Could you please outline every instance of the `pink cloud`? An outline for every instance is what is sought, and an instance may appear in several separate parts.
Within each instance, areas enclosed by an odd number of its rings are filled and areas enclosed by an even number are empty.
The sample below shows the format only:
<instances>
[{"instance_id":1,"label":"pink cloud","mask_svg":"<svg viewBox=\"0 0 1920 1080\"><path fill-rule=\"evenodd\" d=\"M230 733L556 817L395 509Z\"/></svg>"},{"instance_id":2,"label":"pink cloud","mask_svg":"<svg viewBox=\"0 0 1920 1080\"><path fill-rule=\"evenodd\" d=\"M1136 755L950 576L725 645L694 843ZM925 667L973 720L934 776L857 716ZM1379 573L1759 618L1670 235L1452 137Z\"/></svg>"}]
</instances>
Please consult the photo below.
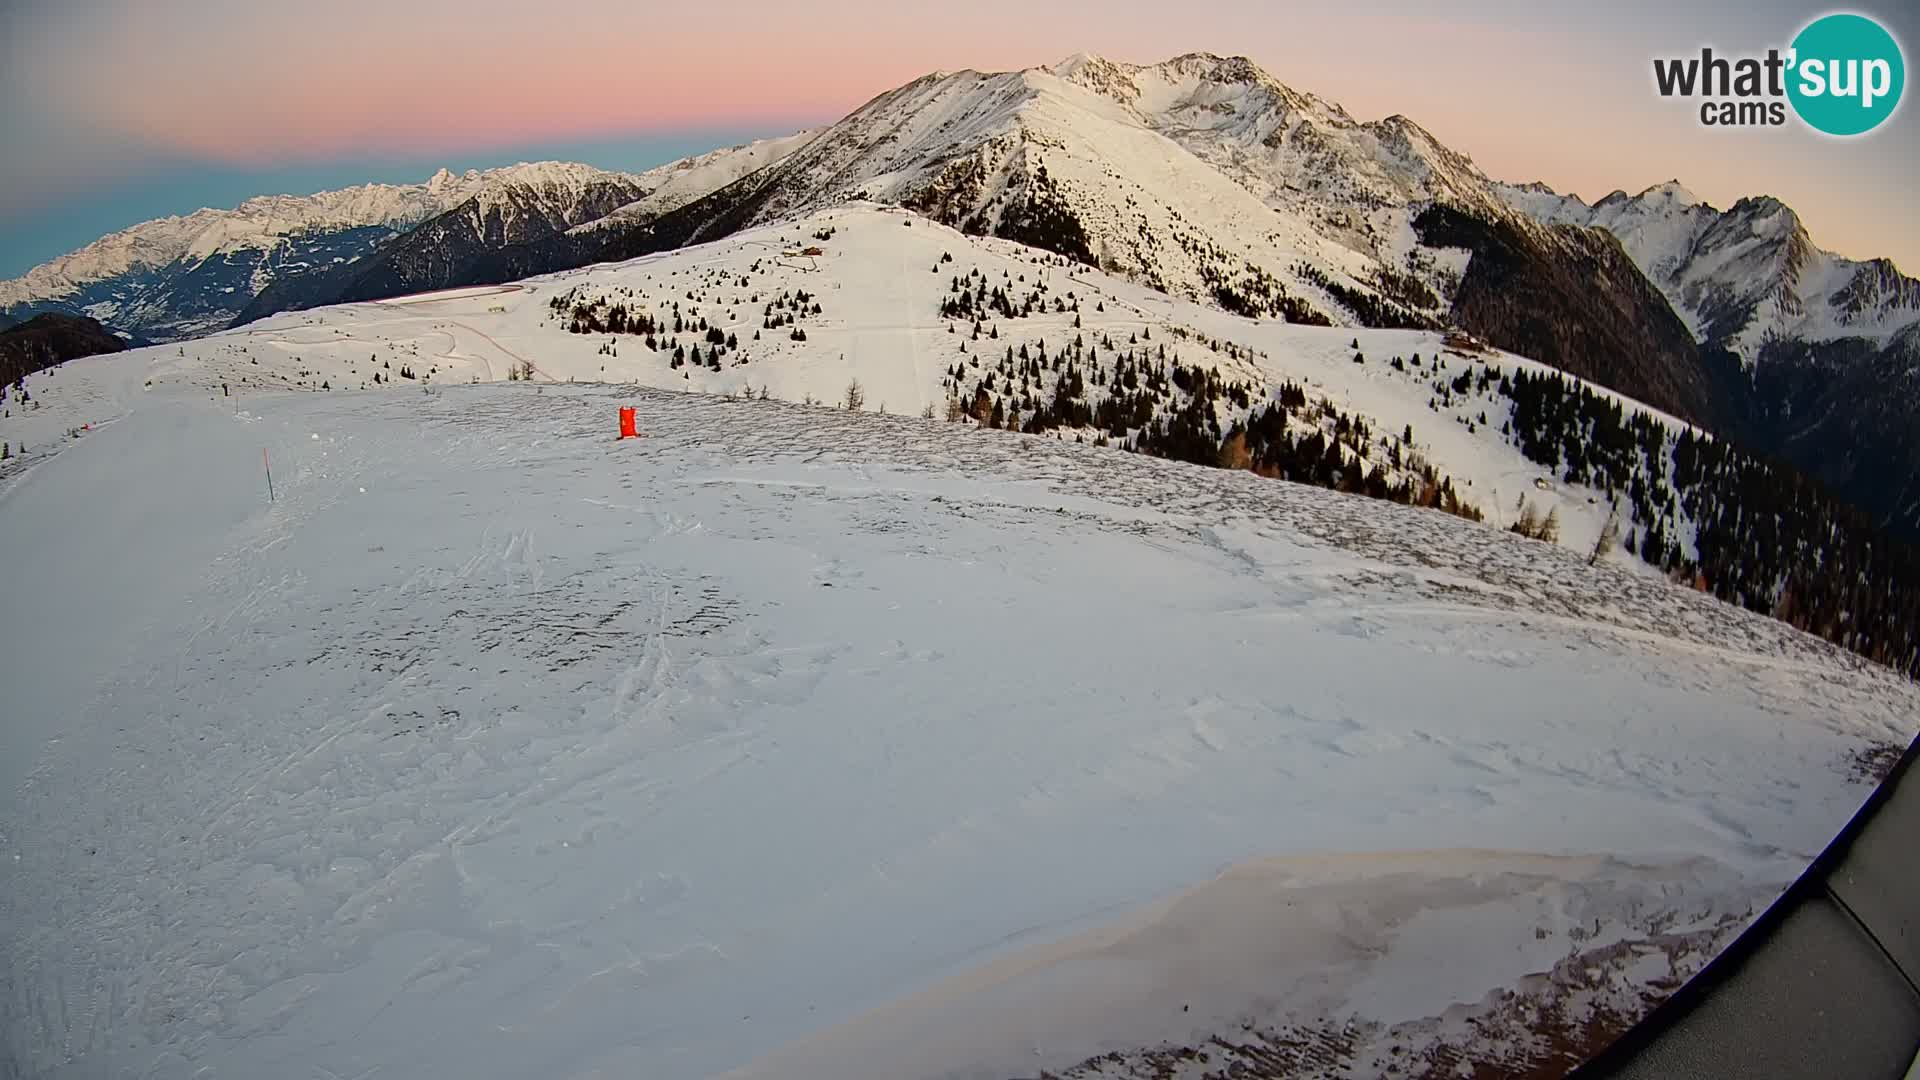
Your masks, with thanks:
<instances>
[{"instance_id":1,"label":"pink cloud","mask_svg":"<svg viewBox=\"0 0 1920 1080\"><path fill-rule=\"evenodd\" d=\"M659 19L642 10L587 6L576 19L542 4L374 4L347 0L325 7L220 4L218 24L183 32L170 4L128 7L102 37L102 62L66 78L51 70L62 96L95 125L192 156L252 164L365 150L473 148L599 134L812 123L836 117L888 86L919 73L928 60L860 34L849 38L818 13L756 2ZM334 33L319 24L356 27L353 34ZM737 33L741 24L757 26L749 39Z\"/></svg>"}]
</instances>

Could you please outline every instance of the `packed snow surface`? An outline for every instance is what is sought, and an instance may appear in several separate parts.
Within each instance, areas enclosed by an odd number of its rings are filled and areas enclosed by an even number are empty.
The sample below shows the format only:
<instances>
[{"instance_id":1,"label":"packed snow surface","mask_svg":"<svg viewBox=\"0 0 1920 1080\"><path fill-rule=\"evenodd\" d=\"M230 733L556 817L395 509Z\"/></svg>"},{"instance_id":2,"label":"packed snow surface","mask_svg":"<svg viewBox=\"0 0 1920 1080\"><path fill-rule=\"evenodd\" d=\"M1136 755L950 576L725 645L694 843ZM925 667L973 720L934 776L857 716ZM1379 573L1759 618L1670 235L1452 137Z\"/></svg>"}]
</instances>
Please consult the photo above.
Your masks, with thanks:
<instances>
[{"instance_id":1,"label":"packed snow surface","mask_svg":"<svg viewBox=\"0 0 1920 1080\"><path fill-rule=\"evenodd\" d=\"M1668 988L1730 934L1803 868L1865 797L1854 755L1912 737L1920 699L1912 685L1794 630L1632 571L1447 515L1059 439L816 406L855 374L898 413L933 403L965 337L932 316L949 277L976 265L1080 290L1085 333L1234 333L1266 355L1231 362L1387 414L1404 392L1380 364L1351 364L1348 331L1306 331L1211 315L893 214L853 210L785 233L835 230L822 257L789 259L777 234L490 290L301 313L202 341L82 360L29 379L35 403L0 423L29 453L0 478L0 558L10 570L0 622L0 1076L1006 1076L1075 1068L1098 1054L1196 1042L1239 1025L1436 1025L1599 947L1618 954L1617 991ZM564 289L621 287L719 318L742 271L762 296L805 285L824 300L805 340L749 342L762 308L737 301L742 363L696 375L625 339L566 333L547 306ZM1525 477L1517 454L1438 416L1429 451L1478 490ZM1073 332L1057 314L997 323L1010 342ZM348 389L406 365L434 382ZM637 406L644 439L614 440L621 405ZM477 386L531 360L546 381ZM1379 332L1369 353L1435 345ZM770 384L781 401L708 396Z\"/></svg>"},{"instance_id":2,"label":"packed snow surface","mask_svg":"<svg viewBox=\"0 0 1920 1080\"><path fill-rule=\"evenodd\" d=\"M1664 909L1743 916L1819 849L1864 795L1842 764L1856 747L1908 734L1913 690L1773 623L1445 515L1084 446L923 421L657 391L517 386L253 398L237 413L185 398L149 401L40 466L0 501L0 548L12 569L0 670L10 700L3 811L6 1068L19 1075L705 1075L737 1067L986 963L1100 924L1244 861L1280 856L1469 848L1618 858L1617 875L1678 878L1614 917ZM1419 941L1437 964L1476 958L1488 934L1419 926L1399 911L1366 956L1231 972L1194 1022L1225 1020L1277 988L1322 976L1300 1000L1331 1014L1428 1015L1538 969L1524 950L1456 973L1368 981ZM1151 992L1129 1005L1152 1024L1069 1006L1107 967L1060 966L1047 987L1063 1004L1045 1039L1009 1047L990 1012L928 1067L1068 1064L1127 1035L1178 1037ZM1518 903L1499 930L1518 946L1588 911ZM618 404L637 404L646 439L611 439ZM1242 923L1284 922L1283 889L1263 897ZM1434 885L1437 906L1505 898ZM260 450L272 460L277 500L267 502Z\"/></svg>"}]
</instances>

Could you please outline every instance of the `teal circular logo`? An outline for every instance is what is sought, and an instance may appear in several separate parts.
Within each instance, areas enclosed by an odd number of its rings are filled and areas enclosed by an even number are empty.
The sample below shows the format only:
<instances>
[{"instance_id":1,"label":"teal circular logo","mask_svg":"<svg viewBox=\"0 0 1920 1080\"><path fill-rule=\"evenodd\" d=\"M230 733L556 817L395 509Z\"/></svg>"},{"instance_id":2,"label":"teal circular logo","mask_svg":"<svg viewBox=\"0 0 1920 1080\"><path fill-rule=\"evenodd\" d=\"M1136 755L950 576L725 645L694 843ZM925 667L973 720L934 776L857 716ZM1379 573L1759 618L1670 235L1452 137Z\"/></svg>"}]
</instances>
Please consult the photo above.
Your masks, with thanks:
<instances>
[{"instance_id":1,"label":"teal circular logo","mask_svg":"<svg viewBox=\"0 0 1920 1080\"><path fill-rule=\"evenodd\" d=\"M1897 41L1877 21L1861 15L1846 13L1826 15L1805 26L1792 42L1791 68L1787 89L1790 102L1803 121L1820 132L1837 136L1853 136L1871 131L1890 117L1898 106L1904 87L1904 59Z\"/></svg>"}]
</instances>

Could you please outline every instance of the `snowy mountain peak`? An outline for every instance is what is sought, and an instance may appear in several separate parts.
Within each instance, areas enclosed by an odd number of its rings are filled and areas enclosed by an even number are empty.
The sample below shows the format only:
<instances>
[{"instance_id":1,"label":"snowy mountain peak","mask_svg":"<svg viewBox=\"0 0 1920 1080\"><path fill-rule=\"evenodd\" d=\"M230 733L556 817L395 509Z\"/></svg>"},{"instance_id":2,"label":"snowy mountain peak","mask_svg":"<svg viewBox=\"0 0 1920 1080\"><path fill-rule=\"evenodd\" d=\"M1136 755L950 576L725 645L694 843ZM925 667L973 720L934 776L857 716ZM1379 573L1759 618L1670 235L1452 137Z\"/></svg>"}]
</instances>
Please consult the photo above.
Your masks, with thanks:
<instances>
[{"instance_id":1,"label":"snowy mountain peak","mask_svg":"<svg viewBox=\"0 0 1920 1080\"><path fill-rule=\"evenodd\" d=\"M645 192L637 177L576 163L545 161L517 164L483 172L470 171L460 178L460 187L469 195L460 205L471 205L480 213L494 213L506 207L509 213L531 206L543 207L547 216L571 226L600 216L608 210ZM610 202L597 196L610 186L620 189L621 197Z\"/></svg>"},{"instance_id":2,"label":"snowy mountain peak","mask_svg":"<svg viewBox=\"0 0 1920 1080\"><path fill-rule=\"evenodd\" d=\"M1085 52L1078 52L1052 66L1049 70L1058 77L1071 80L1083 68L1097 64L1108 64L1108 61Z\"/></svg>"},{"instance_id":3,"label":"snowy mountain peak","mask_svg":"<svg viewBox=\"0 0 1920 1080\"><path fill-rule=\"evenodd\" d=\"M1544 185L1500 186L1499 191L1515 207L1544 222L1598 227L1610 231L1701 341L1729 349L1751 364L1769 342L1785 340L1816 342L1854 336L1885 344L1920 319L1920 282L1907 278L1883 260L1861 263L1818 249L1797 213L1780 199L1767 195L1744 197L1722 212L1673 179L1633 195L1617 190L1589 206L1574 196L1560 196Z\"/></svg>"},{"instance_id":4,"label":"snowy mountain peak","mask_svg":"<svg viewBox=\"0 0 1920 1080\"><path fill-rule=\"evenodd\" d=\"M1404 114L1362 124L1339 105L1285 85L1246 57L1194 52L1151 65L1126 64L1089 55L1074 56L1048 70L1059 79L1120 104L1144 126L1173 141L1234 180L1270 206L1333 222L1345 247L1358 242L1372 255L1378 244L1352 232L1360 216L1383 204L1403 207L1417 201L1443 200L1492 216L1509 216L1512 208L1489 192L1486 179L1466 156L1446 147ZM1374 223L1375 234L1392 227L1383 221Z\"/></svg>"},{"instance_id":5,"label":"snowy mountain peak","mask_svg":"<svg viewBox=\"0 0 1920 1080\"><path fill-rule=\"evenodd\" d=\"M1083 52L1074 55L1044 70L1063 81L1091 90L1127 104L1138 97L1138 89L1133 83L1133 74L1139 70L1136 66L1124 64Z\"/></svg>"},{"instance_id":6,"label":"snowy mountain peak","mask_svg":"<svg viewBox=\"0 0 1920 1080\"><path fill-rule=\"evenodd\" d=\"M1741 197L1727 213L1739 216L1751 224L1755 231L1769 230L1781 235L1804 229L1797 213L1777 198L1768 195Z\"/></svg>"},{"instance_id":7,"label":"snowy mountain peak","mask_svg":"<svg viewBox=\"0 0 1920 1080\"><path fill-rule=\"evenodd\" d=\"M1230 116L1244 112L1237 106L1243 101L1256 105L1280 105L1293 110L1317 105L1344 118L1344 111L1286 87L1244 56L1222 57L1211 53L1195 52L1150 65L1124 63L1082 53L1046 69L1059 78L1148 113L1212 111L1215 115ZM1270 100L1247 96L1251 92L1263 92Z\"/></svg>"},{"instance_id":8,"label":"snowy mountain peak","mask_svg":"<svg viewBox=\"0 0 1920 1080\"><path fill-rule=\"evenodd\" d=\"M1268 75L1247 57L1238 55L1226 57L1206 52L1192 52L1152 66L1155 70L1191 76L1207 81L1231 83L1274 82Z\"/></svg>"},{"instance_id":9,"label":"snowy mountain peak","mask_svg":"<svg viewBox=\"0 0 1920 1080\"><path fill-rule=\"evenodd\" d=\"M1649 187L1638 196L1639 200L1648 201L1657 200L1681 206L1703 205L1703 201L1682 185L1678 179L1671 179L1665 182Z\"/></svg>"},{"instance_id":10,"label":"snowy mountain peak","mask_svg":"<svg viewBox=\"0 0 1920 1080\"><path fill-rule=\"evenodd\" d=\"M625 177L629 174L614 172L579 163L548 160L537 162L522 162L483 172L470 170L462 178L468 182L577 185L601 180L615 176Z\"/></svg>"},{"instance_id":11,"label":"snowy mountain peak","mask_svg":"<svg viewBox=\"0 0 1920 1080\"><path fill-rule=\"evenodd\" d=\"M775 222L856 198L903 205L970 232L992 233L1141 277L1169 292L1297 319L1348 322L1372 318L1382 275L1402 273L1415 205L1440 198L1496 215L1515 216L1472 165L1405 118L1361 125L1339 107L1285 87L1245 58L1192 53L1144 66L1081 53L1049 66L999 73L968 71L922 77L874 98L747 185L722 191L710 209L695 209L676 235L702 237L712 229ZM1438 320L1442 300L1428 285L1404 292L1413 308L1392 317L1418 325ZM615 259L649 251L645 239L604 254ZM1449 272L1422 265L1437 287Z\"/></svg>"}]
</instances>

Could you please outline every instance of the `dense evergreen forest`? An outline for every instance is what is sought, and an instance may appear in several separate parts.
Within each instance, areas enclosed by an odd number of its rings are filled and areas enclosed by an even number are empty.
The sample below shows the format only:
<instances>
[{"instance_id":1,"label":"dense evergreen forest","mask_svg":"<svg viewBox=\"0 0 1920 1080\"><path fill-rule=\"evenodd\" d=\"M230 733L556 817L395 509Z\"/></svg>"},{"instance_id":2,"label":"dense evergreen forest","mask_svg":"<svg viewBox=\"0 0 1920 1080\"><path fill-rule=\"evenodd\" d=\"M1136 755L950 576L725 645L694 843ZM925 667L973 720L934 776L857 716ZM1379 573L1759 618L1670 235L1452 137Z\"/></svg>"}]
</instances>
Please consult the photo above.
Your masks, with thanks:
<instances>
[{"instance_id":1,"label":"dense evergreen forest","mask_svg":"<svg viewBox=\"0 0 1920 1080\"><path fill-rule=\"evenodd\" d=\"M1617 492L1631 506L1637 531L1628 534L1625 547L1647 562L1730 603L1777 618L1920 679L1920 552L1879 530L1871 520L1792 467L1683 427L1677 434L1642 410L1626 416L1619 402L1559 374L1515 375L1500 382L1513 403L1510 438L1531 460L1562 471L1567 478ZM1691 557L1683 541L1692 533Z\"/></svg>"}]
</instances>

